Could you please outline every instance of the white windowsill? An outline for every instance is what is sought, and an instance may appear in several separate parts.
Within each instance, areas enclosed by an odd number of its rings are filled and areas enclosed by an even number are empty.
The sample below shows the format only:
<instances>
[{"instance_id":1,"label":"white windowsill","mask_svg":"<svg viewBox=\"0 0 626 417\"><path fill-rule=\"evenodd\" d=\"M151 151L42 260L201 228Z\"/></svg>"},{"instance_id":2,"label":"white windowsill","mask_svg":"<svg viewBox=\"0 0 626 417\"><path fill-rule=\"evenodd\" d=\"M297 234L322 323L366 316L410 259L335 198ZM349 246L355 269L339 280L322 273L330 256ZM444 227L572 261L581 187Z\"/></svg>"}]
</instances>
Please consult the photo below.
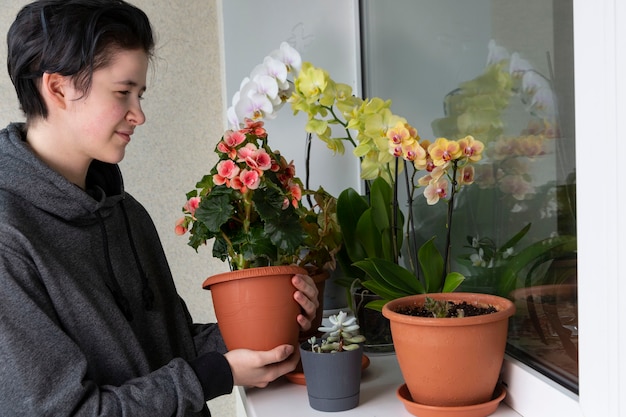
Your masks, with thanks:
<instances>
[{"instance_id":1,"label":"white windowsill","mask_svg":"<svg viewBox=\"0 0 626 417\"><path fill-rule=\"evenodd\" d=\"M370 355L371 365L364 371L362 380L360 402L356 408L342 412L331 413L335 416L348 417L388 416L409 417L413 416L404 407L403 403L396 397L396 390L403 382L395 355ZM239 388L237 394L237 417L290 417L296 414L300 417L319 416L327 414L312 409L309 405L305 386L290 383L286 379L282 378L262 389L250 388ZM497 417L520 417L520 415L503 403L492 416Z\"/></svg>"}]
</instances>

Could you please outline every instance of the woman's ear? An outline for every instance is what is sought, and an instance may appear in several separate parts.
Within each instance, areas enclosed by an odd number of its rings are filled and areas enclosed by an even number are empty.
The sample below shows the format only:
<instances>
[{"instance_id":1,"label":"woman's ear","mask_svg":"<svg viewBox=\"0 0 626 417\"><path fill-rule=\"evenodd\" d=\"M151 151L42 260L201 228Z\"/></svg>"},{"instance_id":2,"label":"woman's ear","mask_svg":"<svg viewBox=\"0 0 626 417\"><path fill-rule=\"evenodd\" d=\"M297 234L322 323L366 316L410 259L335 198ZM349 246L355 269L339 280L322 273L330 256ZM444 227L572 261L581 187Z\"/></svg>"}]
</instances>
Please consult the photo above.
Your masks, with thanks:
<instances>
[{"instance_id":1,"label":"woman's ear","mask_svg":"<svg viewBox=\"0 0 626 417\"><path fill-rule=\"evenodd\" d=\"M41 93L43 98L47 104L49 109L56 108L63 109L67 109L67 90L69 78L56 73L45 73L42 75L41 88Z\"/></svg>"}]
</instances>

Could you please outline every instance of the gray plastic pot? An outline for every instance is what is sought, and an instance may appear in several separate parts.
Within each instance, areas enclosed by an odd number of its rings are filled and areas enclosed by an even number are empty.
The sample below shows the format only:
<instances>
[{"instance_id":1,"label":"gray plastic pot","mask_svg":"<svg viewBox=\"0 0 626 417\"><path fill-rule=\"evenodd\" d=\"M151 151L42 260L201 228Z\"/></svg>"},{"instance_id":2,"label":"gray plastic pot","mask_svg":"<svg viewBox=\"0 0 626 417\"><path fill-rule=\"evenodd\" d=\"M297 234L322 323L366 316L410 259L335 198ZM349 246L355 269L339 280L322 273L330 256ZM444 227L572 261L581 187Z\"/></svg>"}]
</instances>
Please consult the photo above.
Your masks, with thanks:
<instances>
[{"instance_id":1,"label":"gray plastic pot","mask_svg":"<svg viewBox=\"0 0 626 417\"><path fill-rule=\"evenodd\" d=\"M315 410L329 412L342 411L354 408L359 404L362 360L363 352L362 347L353 351L346 351L335 353L315 353L311 351L309 342L305 342L300 345L300 352L310 406Z\"/></svg>"}]
</instances>

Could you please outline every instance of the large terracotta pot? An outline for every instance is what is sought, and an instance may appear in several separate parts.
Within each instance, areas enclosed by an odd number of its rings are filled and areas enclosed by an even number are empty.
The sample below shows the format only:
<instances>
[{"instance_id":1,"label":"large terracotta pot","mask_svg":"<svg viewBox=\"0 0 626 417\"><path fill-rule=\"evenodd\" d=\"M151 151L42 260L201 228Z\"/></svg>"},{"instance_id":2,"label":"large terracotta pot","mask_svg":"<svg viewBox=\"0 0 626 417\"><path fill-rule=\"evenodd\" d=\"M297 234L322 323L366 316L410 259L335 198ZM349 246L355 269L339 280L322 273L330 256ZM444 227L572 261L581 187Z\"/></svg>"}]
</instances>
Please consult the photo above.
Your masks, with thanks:
<instances>
[{"instance_id":1,"label":"large terracotta pot","mask_svg":"<svg viewBox=\"0 0 626 417\"><path fill-rule=\"evenodd\" d=\"M510 300L493 295L470 293L435 293L404 297L389 302L383 308L383 315L389 319L395 350L403 377L414 402L425 405L449 407L464 406L485 403L492 399L502 365L507 338L508 320L515 312L514 304ZM426 296L436 299L444 299L455 302L465 301L480 305L493 305L499 312L479 316L459 318L430 318L418 317L397 313L396 308L409 305L423 305Z\"/></svg>"},{"instance_id":2,"label":"large terracotta pot","mask_svg":"<svg viewBox=\"0 0 626 417\"><path fill-rule=\"evenodd\" d=\"M307 274L306 270L293 266L271 266L233 271L219 274L206 279L202 287L211 291L217 321L228 350L243 348L258 350L268 350L282 344L291 344L298 350L299 325L296 320L301 308L292 296L295 290L290 279L296 274Z\"/></svg>"}]
</instances>

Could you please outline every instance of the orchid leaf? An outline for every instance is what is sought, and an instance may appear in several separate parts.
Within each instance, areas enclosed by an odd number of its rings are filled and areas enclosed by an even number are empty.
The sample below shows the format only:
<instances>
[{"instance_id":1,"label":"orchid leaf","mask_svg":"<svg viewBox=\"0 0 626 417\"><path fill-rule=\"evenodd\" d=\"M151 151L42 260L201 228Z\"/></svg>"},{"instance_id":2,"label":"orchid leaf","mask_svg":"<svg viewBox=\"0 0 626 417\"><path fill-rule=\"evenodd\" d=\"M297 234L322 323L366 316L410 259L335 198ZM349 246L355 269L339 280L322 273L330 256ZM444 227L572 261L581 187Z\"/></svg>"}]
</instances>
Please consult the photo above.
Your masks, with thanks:
<instances>
[{"instance_id":1,"label":"orchid leaf","mask_svg":"<svg viewBox=\"0 0 626 417\"><path fill-rule=\"evenodd\" d=\"M371 280L366 280L362 282L362 286L371 291L377 295L387 300L390 300L402 297L407 295L399 291L395 291L387 287L381 285L373 279L369 279Z\"/></svg>"},{"instance_id":2,"label":"orchid leaf","mask_svg":"<svg viewBox=\"0 0 626 417\"><path fill-rule=\"evenodd\" d=\"M519 272L525 267L535 261L544 254L550 252L554 249L558 248L563 252L571 252L576 250L576 236L567 235L544 239L529 246L524 249L508 261L507 267L504 271L499 289L499 294L507 294L515 288Z\"/></svg>"},{"instance_id":3,"label":"orchid leaf","mask_svg":"<svg viewBox=\"0 0 626 417\"><path fill-rule=\"evenodd\" d=\"M510 248L514 247L527 233L530 229L531 225L531 223L529 223L524 227L517 233L508 241L503 245L501 246L500 251L503 252Z\"/></svg>"},{"instance_id":4,"label":"orchid leaf","mask_svg":"<svg viewBox=\"0 0 626 417\"><path fill-rule=\"evenodd\" d=\"M443 258L434 244L434 237L433 237L421 246L418 252L418 259L424 278L424 286L427 293L439 291L441 287L444 269L444 263Z\"/></svg>"},{"instance_id":5,"label":"orchid leaf","mask_svg":"<svg viewBox=\"0 0 626 417\"><path fill-rule=\"evenodd\" d=\"M361 243L357 238L357 224L363 213L368 209L368 202L351 187L341 192L337 200L337 220L340 226L343 237L343 244L350 259L354 260L358 260L366 258L366 253Z\"/></svg>"},{"instance_id":6,"label":"orchid leaf","mask_svg":"<svg viewBox=\"0 0 626 417\"><path fill-rule=\"evenodd\" d=\"M389 289L389 291L398 291L403 295L408 295L424 293L424 288L416 277L407 269L393 262L384 259L374 258L370 258L365 260L357 262L354 265L365 272L375 281L381 286Z\"/></svg>"},{"instance_id":7,"label":"orchid leaf","mask_svg":"<svg viewBox=\"0 0 626 417\"><path fill-rule=\"evenodd\" d=\"M383 306L390 301L387 299L381 299L379 300L374 300L369 302L364 306L367 308L379 311L382 311Z\"/></svg>"},{"instance_id":8,"label":"orchid leaf","mask_svg":"<svg viewBox=\"0 0 626 417\"><path fill-rule=\"evenodd\" d=\"M442 292L451 292L455 291L458 287L465 279L463 275L457 272L451 272L445 278L443 287Z\"/></svg>"},{"instance_id":9,"label":"orchid leaf","mask_svg":"<svg viewBox=\"0 0 626 417\"><path fill-rule=\"evenodd\" d=\"M391 212L392 190L388 183L383 178L379 177L373 181L370 193L370 202L372 213L373 221L378 231L382 233L382 232L391 228Z\"/></svg>"}]
</instances>

